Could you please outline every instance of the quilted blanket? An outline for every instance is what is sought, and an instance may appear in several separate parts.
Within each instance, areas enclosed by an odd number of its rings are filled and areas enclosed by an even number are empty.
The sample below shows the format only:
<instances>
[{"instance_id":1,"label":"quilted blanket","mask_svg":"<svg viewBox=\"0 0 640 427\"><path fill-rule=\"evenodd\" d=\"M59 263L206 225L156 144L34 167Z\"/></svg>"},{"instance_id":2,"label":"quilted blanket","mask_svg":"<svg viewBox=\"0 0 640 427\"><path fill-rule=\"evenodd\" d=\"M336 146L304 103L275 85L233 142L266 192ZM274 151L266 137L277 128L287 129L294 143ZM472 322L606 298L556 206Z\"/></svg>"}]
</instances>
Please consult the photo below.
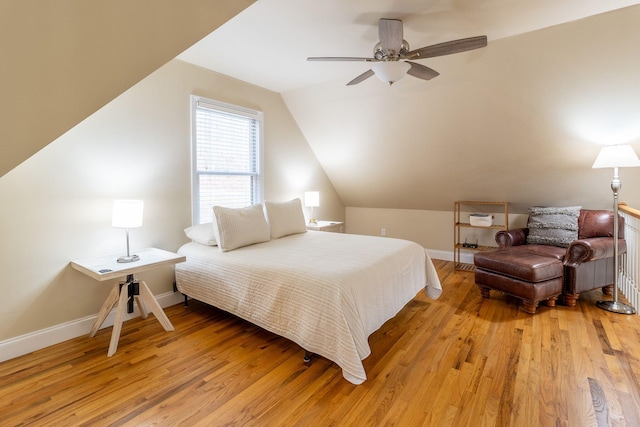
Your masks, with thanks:
<instances>
[{"instance_id":1,"label":"quilted blanket","mask_svg":"<svg viewBox=\"0 0 640 427\"><path fill-rule=\"evenodd\" d=\"M342 368L344 378L357 385L367 380L362 362L370 353L368 336L393 317L422 289L432 299L438 298L442 290L436 271L425 249L416 243L399 239L347 234L309 231L225 252L214 246L207 246L193 242L183 245L178 252L186 257L188 261L176 265L176 282L178 290L186 295L234 314L265 329L294 341L307 351L326 357Z\"/></svg>"}]
</instances>

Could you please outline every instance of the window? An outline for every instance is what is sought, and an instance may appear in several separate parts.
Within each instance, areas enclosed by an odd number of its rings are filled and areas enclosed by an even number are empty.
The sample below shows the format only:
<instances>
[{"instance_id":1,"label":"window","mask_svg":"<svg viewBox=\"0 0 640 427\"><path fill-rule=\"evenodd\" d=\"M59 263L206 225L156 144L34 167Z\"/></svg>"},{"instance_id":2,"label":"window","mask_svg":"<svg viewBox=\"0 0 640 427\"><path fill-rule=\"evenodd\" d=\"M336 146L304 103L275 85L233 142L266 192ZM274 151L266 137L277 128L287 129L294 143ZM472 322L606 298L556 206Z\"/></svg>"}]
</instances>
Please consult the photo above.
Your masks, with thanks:
<instances>
[{"instance_id":1,"label":"window","mask_svg":"<svg viewBox=\"0 0 640 427\"><path fill-rule=\"evenodd\" d=\"M242 207L261 202L263 198L262 179L262 138L263 116L262 112L256 111L219 102L200 97L192 96L192 165L193 179L192 186L193 224L210 223L213 219L212 206L217 205L235 208Z\"/></svg>"}]
</instances>

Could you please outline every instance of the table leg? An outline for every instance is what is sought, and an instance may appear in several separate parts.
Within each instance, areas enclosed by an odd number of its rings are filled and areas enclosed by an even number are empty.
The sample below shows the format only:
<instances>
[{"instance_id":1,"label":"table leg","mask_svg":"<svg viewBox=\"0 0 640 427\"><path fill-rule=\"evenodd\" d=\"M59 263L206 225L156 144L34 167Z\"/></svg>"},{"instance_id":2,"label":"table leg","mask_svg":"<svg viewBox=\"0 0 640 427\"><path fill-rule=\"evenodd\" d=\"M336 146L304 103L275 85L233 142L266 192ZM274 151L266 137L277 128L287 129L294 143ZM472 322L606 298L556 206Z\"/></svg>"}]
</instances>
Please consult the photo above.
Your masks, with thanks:
<instances>
[{"instance_id":1,"label":"table leg","mask_svg":"<svg viewBox=\"0 0 640 427\"><path fill-rule=\"evenodd\" d=\"M100 327L114 306L118 301L120 284L115 284L100 310L90 332L90 337L94 337Z\"/></svg>"},{"instance_id":2,"label":"table leg","mask_svg":"<svg viewBox=\"0 0 640 427\"><path fill-rule=\"evenodd\" d=\"M109 358L116 352L125 314L129 307L129 298L134 298L138 306L142 317L146 319L148 315L144 305L153 313L166 331L174 331L173 326L144 281L138 282L137 291L130 291L129 287L133 284L133 277L128 281L115 284L105 302L101 308L90 332L90 336L93 337L112 309L117 304L113 327L108 354Z\"/></svg>"},{"instance_id":3,"label":"table leg","mask_svg":"<svg viewBox=\"0 0 640 427\"><path fill-rule=\"evenodd\" d=\"M145 319L148 317L148 314L138 294L137 296L136 294L135 299L136 303L138 307L142 318Z\"/></svg>"},{"instance_id":4,"label":"table leg","mask_svg":"<svg viewBox=\"0 0 640 427\"><path fill-rule=\"evenodd\" d=\"M143 306L139 297L139 282L135 280L134 275L129 273L127 276L126 283L128 296L128 300L127 313L133 313L134 301L137 305L142 318L145 319L147 318L148 314Z\"/></svg>"},{"instance_id":5,"label":"table leg","mask_svg":"<svg viewBox=\"0 0 640 427\"><path fill-rule=\"evenodd\" d=\"M174 328L170 321L149 289L144 281L141 281L139 289L140 297L150 310L156 317L166 331L173 331Z\"/></svg>"},{"instance_id":6,"label":"table leg","mask_svg":"<svg viewBox=\"0 0 640 427\"><path fill-rule=\"evenodd\" d=\"M118 303L118 307L115 316L113 327L108 354L109 357L113 355L117 350L118 342L121 331L123 320L124 314L127 309L127 305L128 293L126 289L120 291Z\"/></svg>"}]
</instances>

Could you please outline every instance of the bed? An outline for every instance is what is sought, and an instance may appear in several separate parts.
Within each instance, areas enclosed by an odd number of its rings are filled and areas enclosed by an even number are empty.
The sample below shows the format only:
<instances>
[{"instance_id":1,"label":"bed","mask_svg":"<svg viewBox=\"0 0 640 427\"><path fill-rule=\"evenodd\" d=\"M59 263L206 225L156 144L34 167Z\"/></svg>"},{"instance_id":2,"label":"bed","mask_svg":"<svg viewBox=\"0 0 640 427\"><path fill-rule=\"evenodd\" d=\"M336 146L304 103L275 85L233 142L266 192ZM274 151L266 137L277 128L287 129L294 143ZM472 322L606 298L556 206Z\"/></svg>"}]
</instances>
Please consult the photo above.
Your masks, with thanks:
<instances>
[{"instance_id":1,"label":"bed","mask_svg":"<svg viewBox=\"0 0 640 427\"><path fill-rule=\"evenodd\" d=\"M187 261L176 265L176 283L178 290L187 296L204 302L233 314L296 343L308 352L320 355L336 363L342 370L344 378L355 385L366 381L366 375L362 362L371 352L367 337L395 315L422 290L431 298L437 299L442 291L436 271L425 249L414 242L398 239L315 231L301 231L299 225L294 228L300 232L279 236L276 218L271 214L271 233L258 239L263 241L241 245L230 250L219 245L225 230L216 230L218 247L195 240L182 246L178 252L186 257ZM246 230L248 223L242 221L238 228L231 227L237 236L239 230ZM225 223L218 218L218 226Z\"/></svg>"}]
</instances>

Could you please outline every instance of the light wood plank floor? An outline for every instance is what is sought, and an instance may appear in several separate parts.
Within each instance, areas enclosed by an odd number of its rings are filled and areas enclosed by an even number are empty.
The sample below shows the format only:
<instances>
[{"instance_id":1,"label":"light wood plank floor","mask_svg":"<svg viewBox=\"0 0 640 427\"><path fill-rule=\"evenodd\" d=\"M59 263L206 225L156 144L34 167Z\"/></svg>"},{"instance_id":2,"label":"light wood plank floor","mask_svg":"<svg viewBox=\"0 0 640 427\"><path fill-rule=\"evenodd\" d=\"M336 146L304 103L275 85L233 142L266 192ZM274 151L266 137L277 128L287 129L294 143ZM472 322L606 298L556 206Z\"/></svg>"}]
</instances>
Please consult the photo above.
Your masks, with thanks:
<instances>
[{"instance_id":1,"label":"light wood plank floor","mask_svg":"<svg viewBox=\"0 0 640 427\"><path fill-rule=\"evenodd\" d=\"M575 308L542 306L534 316L526 314L516 299L493 293L489 300L482 300L470 272L454 272L451 262L435 261L445 289L441 298L433 302L421 293L396 316L370 337L372 353L364 362L369 379L358 387L345 381L338 366L318 356L309 364L302 363L303 352L297 345L214 308L192 300L189 307L178 305L165 310L177 330L167 333L152 315L125 322L116 355L107 357L111 328L102 329L94 338L81 337L0 364L0 426L26 425L45 426L159 425L357 426L640 426L640 317L612 314L594 307L601 294L596 290L583 295Z\"/></svg>"}]
</instances>

